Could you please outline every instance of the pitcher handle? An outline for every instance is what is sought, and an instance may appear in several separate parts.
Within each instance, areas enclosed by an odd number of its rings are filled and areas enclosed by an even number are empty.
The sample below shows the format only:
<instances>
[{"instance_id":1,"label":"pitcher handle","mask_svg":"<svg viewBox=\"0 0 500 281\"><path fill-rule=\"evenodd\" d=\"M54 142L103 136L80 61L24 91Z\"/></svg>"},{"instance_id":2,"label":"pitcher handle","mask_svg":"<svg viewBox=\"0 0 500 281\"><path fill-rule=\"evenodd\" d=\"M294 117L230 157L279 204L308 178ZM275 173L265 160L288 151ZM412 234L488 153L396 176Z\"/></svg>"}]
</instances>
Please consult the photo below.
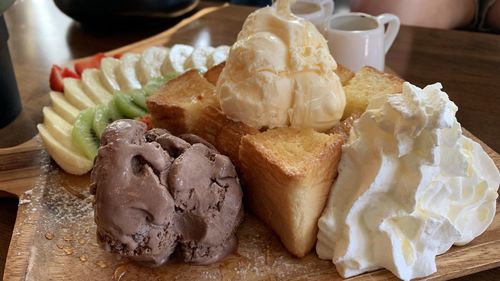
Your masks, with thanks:
<instances>
[{"instance_id":1,"label":"pitcher handle","mask_svg":"<svg viewBox=\"0 0 500 281\"><path fill-rule=\"evenodd\" d=\"M378 16L377 19L381 25L385 25L388 24L388 26L384 34L384 48L386 54L392 45L398 33L400 26L400 21L399 19L396 15L392 14L386 13Z\"/></svg>"},{"instance_id":2,"label":"pitcher handle","mask_svg":"<svg viewBox=\"0 0 500 281\"><path fill-rule=\"evenodd\" d=\"M321 3L321 4L324 10L325 16L328 17L332 15L334 10L334 1L332 0L326 0Z\"/></svg>"}]
</instances>

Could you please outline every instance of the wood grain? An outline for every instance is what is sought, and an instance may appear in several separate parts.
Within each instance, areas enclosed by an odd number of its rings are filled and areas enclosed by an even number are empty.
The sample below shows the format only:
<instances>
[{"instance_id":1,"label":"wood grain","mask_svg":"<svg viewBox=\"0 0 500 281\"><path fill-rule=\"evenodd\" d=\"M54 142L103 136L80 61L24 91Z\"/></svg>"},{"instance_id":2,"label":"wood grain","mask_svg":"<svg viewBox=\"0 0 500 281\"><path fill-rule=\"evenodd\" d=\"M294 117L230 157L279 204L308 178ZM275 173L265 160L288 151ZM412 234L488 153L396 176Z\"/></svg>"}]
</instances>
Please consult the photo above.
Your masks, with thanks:
<instances>
[{"instance_id":1,"label":"wood grain","mask_svg":"<svg viewBox=\"0 0 500 281\"><path fill-rule=\"evenodd\" d=\"M457 115L459 122L496 151L500 151L500 132L498 124L500 124L500 114L498 114L498 105L500 105L500 82L498 73L500 69L500 36L493 34L452 30L444 30L402 26L396 40L386 58L387 64L406 80L420 86L441 82L444 90L457 105L459 109Z\"/></svg>"},{"instance_id":2,"label":"wood grain","mask_svg":"<svg viewBox=\"0 0 500 281\"><path fill-rule=\"evenodd\" d=\"M226 262L218 264L217 272L208 275L197 267L178 267L175 271L170 265L159 271L166 275L157 276L154 270L139 268L125 261L115 261L111 256L96 257L87 255L87 261L83 262L79 258L87 251L99 254L106 254L92 245L93 234L91 229L87 232L81 227L74 229L59 225L49 225L34 213L33 208L47 208L46 214L55 215L54 203L37 205L37 195L47 199L47 193L55 190L72 195L61 202L74 203L75 199L84 200L85 185L74 184L85 180L69 177L55 168L43 150L39 149L39 144L35 141L18 151L12 150L20 156L33 156L35 160L18 159L9 156L2 150L0 154L3 160L15 161L16 171L0 170L5 179L0 174L0 190L8 183L10 193L22 194L25 187L35 186L31 195L22 195L22 199L31 201L20 205L18 218L9 254L9 262L5 275L6 280L15 279L41 280L52 279L45 272L56 272L55 279L73 280L88 279L98 279L133 280L135 276L147 279L165 279L169 277L178 277L188 269L206 278L217 277L228 280L235 276L234 268L247 269L252 265L243 255L232 257ZM475 58L493 70L498 64L494 42L500 42L487 36L475 41L476 35L452 34L456 45L446 45L444 49L437 48L425 40L437 37L446 42L448 32L404 27L400 35L388 57L388 64L405 78L416 82L445 77L449 83L460 85L453 77L454 71L475 71L475 75L468 75L471 81L484 81L479 76L492 74L488 71L484 73L474 63ZM490 255L500 252L498 243L487 241L500 238L498 216L493 226L485 233L466 247L454 248L448 253L438 258L439 274L430 278L436 280L448 279L498 266L498 262L491 262ZM253 9L245 7L232 7L208 15L200 19L195 23L180 29L170 39L169 43L185 43L197 45L204 44L200 39L200 34L208 34L210 45L229 44L233 42L244 18ZM498 131L490 128L497 128L498 115L478 113L487 120L488 126L477 125L472 117L485 105L487 113L496 108L498 96L485 94L483 84L476 82L471 82L469 87L464 87L468 97L477 92L476 99L461 100L461 103L473 104L464 109L473 113L464 117L471 118L468 127L483 135L485 130L489 137L488 143L498 147ZM256 259L264 259L263 266L283 265L286 255L280 255L280 243L254 219L249 217L239 234L251 245L257 237L263 250ZM50 55L48 61L37 69L31 69L27 66L15 69L18 73L27 74L31 77L33 88L22 98L28 106L30 119L40 122L41 105L48 102L48 97L38 95L47 88L37 77L44 73L48 74L48 64L61 61L50 61ZM306 277L334 280L336 274L331 264L308 258L298 263L292 261L294 272L289 275L279 272L273 272L271 279L303 279L304 268L318 262L317 266L310 267L313 272ZM467 63L472 68L465 70L460 68L458 60L448 59L446 52L453 54L462 52ZM385 271L378 271L364 276L376 280L391 280L395 277ZM471 55L474 51L468 50L478 42L487 43L489 47L478 56ZM418 70L426 68L425 64L429 61L418 59L432 53L433 69L429 72ZM449 74L435 65L443 61L444 56L451 67ZM87 239L81 248L79 242L65 235L69 232L80 239ZM499 82L489 77L485 89L491 89ZM428 45L422 51L410 47L415 45L415 41ZM46 264L28 263L44 257ZM246 277L263 275L255 269L253 275L247 273ZM49 240L44 236L48 233L54 234L55 238ZM30 180L23 182L21 176L25 173ZM462 95L458 90L450 94L455 101L454 95ZM62 263L71 270L60 271ZM450 264L450 260L455 261L461 257L461 262ZM467 265L476 268L463 271ZM35 162L41 163L37 173ZM45 173L50 173L54 178L48 179ZM495 273L491 273L491 280L496 280ZM40 245L32 247L34 241L38 241ZM408 33L419 40L414 40L408 37ZM258 229L253 234L248 229ZM48 258L52 252L56 258ZM32 227L37 227L36 230L28 231ZM468 256L470 249L475 253ZM408 57L412 57L410 67ZM104 272L108 275L95 275ZM455 51L457 45L461 51ZM480 277L474 280L486 280ZM219 24L223 19L226 24ZM481 106L472 106L477 103Z\"/></svg>"},{"instance_id":3,"label":"wood grain","mask_svg":"<svg viewBox=\"0 0 500 281\"><path fill-rule=\"evenodd\" d=\"M18 203L18 199L13 197L11 198L2 198L2 204L0 204L0 213L2 217L2 220L0 220L0 241L10 241L11 234L13 230L16 218L16 214ZM8 249L9 244L5 243L0 243L0 253L5 253L4 255L0 255L0 264L5 264L6 260L6 256ZM0 267L0 276L3 276L4 267Z\"/></svg>"},{"instance_id":4,"label":"wood grain","mask_svg":"<svg viewBox=\"0 0 500 281\"><path fill-rule=\"evenodd\" d=\"M34 140L26 145L11 149L1 156L21 154L28 157L36 156L40 173L32 179L33 187L30 192L21 194L21 202L7 259L7 264L4 275L4 280L82 280L87 279L112 280L168 280L181 278L189 280L203 280L207 279L224 280L303 280L304 278L320 280L342 280L335 270L331 262L319 260L314 252L301 259L293 258L282 246L277 237L252 216L248 214L238 232L239 244L237 252L220 262L207 266L192 266L179 263L175 263L153 269L140 266L125 259L118 259L98 247L96 243L91 198L88 192L89 176L72 176L60 170ZM500 209L497 208L497 216L487 231L466 246L454 248L437 258L438 272L425 279L430 280L441 280L453 278L500 266ZM380 270L355 277L351 280L398 280L389 271ZM500 156L476 138L499 167ZM9 161L31 164L35 161L21 161L13 156Z\"/></svg>"},{"instance_id":5,"label":"wood grain","mask_svg":"<svg viewBox=\"0 0 500 281\"><path fill-rule=\"evenodd\" d=\"M43 148L42 144L35 138L34 138L20 145L13 147L0 149L0 190L19 197L28 189L32 188L35 180L40 174L40 158L42 154Z\"/></svg>"}]
</instances>

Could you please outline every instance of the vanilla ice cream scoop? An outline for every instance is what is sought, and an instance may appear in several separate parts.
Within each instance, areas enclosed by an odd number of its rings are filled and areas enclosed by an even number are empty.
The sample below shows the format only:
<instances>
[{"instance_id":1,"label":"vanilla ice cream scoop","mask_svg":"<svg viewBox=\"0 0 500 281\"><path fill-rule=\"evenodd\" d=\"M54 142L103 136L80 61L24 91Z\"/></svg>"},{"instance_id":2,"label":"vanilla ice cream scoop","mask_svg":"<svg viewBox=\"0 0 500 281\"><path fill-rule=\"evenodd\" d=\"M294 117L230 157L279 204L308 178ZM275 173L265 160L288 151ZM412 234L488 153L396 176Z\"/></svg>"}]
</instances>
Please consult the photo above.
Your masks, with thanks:
<instances>
[{"instance_id":1,"label":"vanilla ice cream scoop","mask_svg":"<svg viewBox=\"0 0 500 281\"><path fill-rule=\"evenodd\" d=\"M345 95L339 78L334 71L337 65L330 53L325 39L311 23L294 15L290 11L291 0L278 0L274 6L260 9L248 16L238 36L236 43L232 46L224 69L218 81L216 89L222 110L230 119L242 121L256 128L269 127L267 128L282 127L313 128L320 131L325 131L337 123L342 116L345 105Z\"/></svg>"},{"instance_id":2,"label":"vanilla ice cream scoop","mask_svg":"<svg viewBox=\"0 0 500 281\"><path fill-rule=\"evenodd\" d=\"M321 259L332 259L340 274L345 278L383 267L405 280L427 276L436 271L435 256L445 252L453 245L464 245L485 231L494 218L500 180L500 174L493 161L478 143L464 136L455 116L457 107L441 89L439 82L421 89L405 82L402 94L387 95L372 99L365 113L353 124L349 140L343 147L342 157L339 166L339 174L330 194L330 198L318 223L319 229L316 251Z\"/></svg>"}]
</instances>

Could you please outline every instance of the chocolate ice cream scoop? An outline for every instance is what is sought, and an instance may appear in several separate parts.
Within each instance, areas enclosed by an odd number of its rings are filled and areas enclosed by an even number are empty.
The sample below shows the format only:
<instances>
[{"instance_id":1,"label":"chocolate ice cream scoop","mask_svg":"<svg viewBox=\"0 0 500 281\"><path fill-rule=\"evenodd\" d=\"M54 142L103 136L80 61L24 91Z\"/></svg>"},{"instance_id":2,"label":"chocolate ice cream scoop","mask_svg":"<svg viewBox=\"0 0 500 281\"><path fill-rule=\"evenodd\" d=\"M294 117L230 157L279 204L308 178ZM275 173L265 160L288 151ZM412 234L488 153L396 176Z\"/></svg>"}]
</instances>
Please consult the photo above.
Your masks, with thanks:
<instances>
[{"instance_id":1,"label":"chocolate ice cream scoop","mask_svg":"<svg viewBox=\"0 0 500 281\"><path fill-rule=\"evenodd\" d=\"M241 187L234 167L228 157L222 155L203 139L193 135L174 136L162 129L153 129L147 132L144 123L132 120L119 120L110 124L103 133L94 168L92 172L91 193L95 195L94 207L98 241L107 250L135 260L155 265L160 265L167 261L176 249L185 262L204 264L215 262L229 254L236 246L236 231L243 215Z\"/></svg>"}]
</instances>

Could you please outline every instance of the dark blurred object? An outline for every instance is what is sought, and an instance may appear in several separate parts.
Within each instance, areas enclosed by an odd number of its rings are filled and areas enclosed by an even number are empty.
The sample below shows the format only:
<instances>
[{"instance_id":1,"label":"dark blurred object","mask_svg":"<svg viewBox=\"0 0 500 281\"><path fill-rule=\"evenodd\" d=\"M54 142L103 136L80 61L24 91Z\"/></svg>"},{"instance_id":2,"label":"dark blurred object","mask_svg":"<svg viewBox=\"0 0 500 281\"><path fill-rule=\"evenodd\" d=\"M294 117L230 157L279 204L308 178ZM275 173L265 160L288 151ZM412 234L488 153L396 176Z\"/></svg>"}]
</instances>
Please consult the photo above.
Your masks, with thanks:
<instances>
[{"instance_id":1,"label":"dark blurred object","mask_svg":"<svg viewBox=\"0 0 500 281\"><path fill-rule=\"evenodd\" d=\"M0 1L0 128L1 128L10 123L21 111L21 103L13 68L7 43L9 37L6 25L4 20L3 13L14 1Z\"/></svg>"},{"instance_id":2,"label":"dark blurred object","mask_svg":"<svg viewBox=\"0 0 500 281\"><path fill-rule=\"evenodd\" d=\"M272 5L273 0L230 0L231 5L232 4L243 5L261 7L268 6Z\"/></svg>"},{"instance_id":3,"label":"dark blurred object","mask_svg":"<svg viewBox=\"0 0 500 281\"><path fill-rule=\"evenodd\" d=\"M172 18L181 16L193 10L198 5L200 0L108 0L53 0L57 7L64 13L80 23L92 25L103 23L110 24L120 24L129 21L140 21L146 19L152 19Z\"/></svg>"}]
</instances>

